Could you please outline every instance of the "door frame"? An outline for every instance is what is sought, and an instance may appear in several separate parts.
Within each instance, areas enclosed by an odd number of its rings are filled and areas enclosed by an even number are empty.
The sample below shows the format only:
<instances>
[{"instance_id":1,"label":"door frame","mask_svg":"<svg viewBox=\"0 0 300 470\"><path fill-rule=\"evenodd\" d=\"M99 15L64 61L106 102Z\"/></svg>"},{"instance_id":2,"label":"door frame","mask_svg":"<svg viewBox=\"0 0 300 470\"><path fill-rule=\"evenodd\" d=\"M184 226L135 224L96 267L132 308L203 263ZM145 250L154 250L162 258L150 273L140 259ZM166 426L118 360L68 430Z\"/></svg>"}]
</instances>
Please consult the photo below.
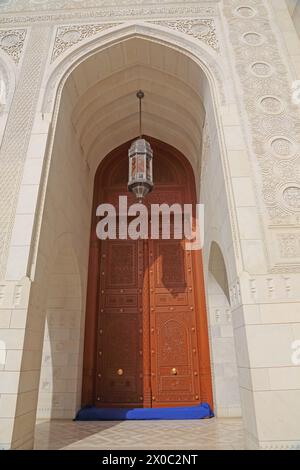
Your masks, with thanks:
<instances>
[{"instance_id":1,"label":"door frame","mask_svg":"<svg viewBox=\"0 0 300 470\"><path fill-rule=\"evenodd\" d=\"M96 231L98 220L96 216L96 209L101 202L105 202L105 189L102 183L108 181L122 158L127 154L131 141L123 144L109 153L100 164L95 175L91 221L90 243L88 277L85 326L83 366L82 395L82 406L95 405L96 389L97 333L99 302L98 293L99 289L101 241L97 238ZM196 315L196 332L198 340L201 399L213 406L210 358L204 282L202 255L200 250L191 251L193 267L194 285L198 287L195 297L195 306L200 315ZM162 155L171 154L175 164L173 170L181 179L180 170L176 165L180 165L184 172L188 182L185 186L188 198L192 203L196 203L197 199L194 173L190 163L182 153L168 144L147 136L147 139L153 147L158 149ZM151 406L151 392L150 361L148 365L149 370L144 372L144 406ZM144 271L144 285L149 282L149 271L146 267ZM143 308L149 308L149 301L147 295L143 295ZM148 348L150 354L150 340L144 342L144 352ZM143 250L146 257L147 250Z\"/></svg>"}]
</instances>

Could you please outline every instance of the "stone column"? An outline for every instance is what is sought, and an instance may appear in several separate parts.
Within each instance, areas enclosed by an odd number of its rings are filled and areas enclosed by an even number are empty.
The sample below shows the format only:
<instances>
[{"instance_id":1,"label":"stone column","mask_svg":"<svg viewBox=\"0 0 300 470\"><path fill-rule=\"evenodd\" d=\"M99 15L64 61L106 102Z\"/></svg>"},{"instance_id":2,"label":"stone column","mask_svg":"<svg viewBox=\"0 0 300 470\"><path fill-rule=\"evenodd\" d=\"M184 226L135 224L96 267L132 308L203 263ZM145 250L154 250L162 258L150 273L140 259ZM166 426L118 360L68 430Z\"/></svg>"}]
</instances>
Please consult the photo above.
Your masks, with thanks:
<instances>
[{"instance_id":1,"label":"stone column","mask_svg":"<svg viewBox=\"0 0 300 470\"><path fill-rule=\"evenodd\" d=\"M0 448L32 448L33 441L44 324L44 311L38 299L30 298L31 284L29 258L32 240L32 235L44 152L47 138L48 128L40 124L40 117L36 113L37 104L48 48L51 28L47 26L38 26L28 30L22 57L18 57L18 84L11 103L0 152L0 185L1 189L0 220L1 229L0 250L1 267L0 272ZM31 318L27 315L31 304Z\"/></svg>"}]
</instances>

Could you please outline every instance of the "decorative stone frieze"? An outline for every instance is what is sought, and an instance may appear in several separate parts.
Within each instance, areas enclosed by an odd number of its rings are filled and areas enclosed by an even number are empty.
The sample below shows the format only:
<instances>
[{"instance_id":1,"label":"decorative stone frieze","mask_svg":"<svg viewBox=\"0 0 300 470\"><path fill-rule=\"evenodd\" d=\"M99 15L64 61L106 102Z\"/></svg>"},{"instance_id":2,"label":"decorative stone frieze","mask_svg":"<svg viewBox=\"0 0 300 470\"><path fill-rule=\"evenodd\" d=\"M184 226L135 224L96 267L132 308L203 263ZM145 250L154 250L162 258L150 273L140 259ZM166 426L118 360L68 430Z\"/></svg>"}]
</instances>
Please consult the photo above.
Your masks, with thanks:
<instances>
[{"instance_id":1,"label":"decorative stone frieze","mask_svg":"<svg viewBox=\"0 0 300 470\"><path fill-rule=\"evenodd\" d=\"M98 24L74 25L62 26L57 29L51 61L54 62L61 54L74 45L105 30L116 26L121 23L106 23L102 24ZM212 48L213 50L218 51L219 49L218 41L214 21L213 19L203 19L164 21L151 21L151 23L167 27L192 36L200 40Z\"/></svg>"},{"instance_id":2,"label":"decorative stone frieze","mask_svg":"<svg viewBox=\"0 0 300 470\"><path fill-rule=\"evenodd\" d=\"M263 2L258 0L249 0L245 3L239 0L225 0L224 5L224 14L228 23L230 39L235 57L236 68L239 76L243 91L245 105L252 133L251 139L256 157L256 164L260 169L262 177L262 187L257 191L262 191L264 202L268 210L271 225L293 225L297 222L299 206L298 199L298 187L300 183L300 151L298 143L300 126L298 109L292 102L292 90L290 100L288 100L288 91L291 87L285 65L281 56L277 39L272 29L268 11ZM291 188L282 191L282 185L287 185Z\"/></svg>"},{"instance_id":3,"label":"decorative stone frieze","mask_svg":"<svg viewBox=\"0 0 300 470\"><path fill-rule=\"evenodd\" d=\"M64 6L66 2L62 1L47 2L36 4L21 0L11 0L10 6L0 5L0 12L5 13L0 18L0 24L21 24L41 22L50 22L58 24L62 22L78 20L86 21L91 19L120 20L130 20L134 18L164 18L181 17L179 18L190 17L204 16L212 17L218 15L218 8L215 1L209 0L200 3L196 0L190 0L186 6L183 2L166 0L160 2L152 0L123 2L119 2L96 0L89 2L81 2L74 0L70 2L69 7Z\"/></svg>"},{"instance_id":4,"label":"decorative stone frieze","mask_svg":"<svg viewBox=\"0 0 300 470\"><path fill-rule=\"evenodd\" d=\"M244 304L254 304L292 301L297 302L299 294L298 285L298 274L291 272L289 273L282 271L282 273L271 273L267 275L250 276L245 273L238 279L230 285L229 291L230 293L230 304L232 309L234 310ZM289 239L290 251L290 256L293 257L292 253L296 253L298 250L298 257L300 253L300 233L297 237ZM285 243L290 234L285 234L282 239Z\"/></svg>"},{"instance_id":5,"label":"decorative stone frieze","mask_svg":"<svg viewBox=\"0 0 300 470\"><path fill-rule=\"evenodd\" d=\"M61 54L74 45L105 30L118 25L118 23L113 23L107 24L100 24L92 25L94 24L82 25L72 25L60 27L57 29L57 33L55 39L51 62L58 58Z\"/></svg>"},{"instance_id":6,"label":"decorative stone frieze","mask_svg":"<svg viewBox=\"0 0 300 470\"><path fill-rule=\"evenodd\" d=\"M216 32L215 24L213 19L179 19L181 20L163 21L156 21L152 22L152 23L168 27L192 36L195 38L200 40L210 47L215 51L219 51L219 45Z\"/></svg>"}]
</instances>

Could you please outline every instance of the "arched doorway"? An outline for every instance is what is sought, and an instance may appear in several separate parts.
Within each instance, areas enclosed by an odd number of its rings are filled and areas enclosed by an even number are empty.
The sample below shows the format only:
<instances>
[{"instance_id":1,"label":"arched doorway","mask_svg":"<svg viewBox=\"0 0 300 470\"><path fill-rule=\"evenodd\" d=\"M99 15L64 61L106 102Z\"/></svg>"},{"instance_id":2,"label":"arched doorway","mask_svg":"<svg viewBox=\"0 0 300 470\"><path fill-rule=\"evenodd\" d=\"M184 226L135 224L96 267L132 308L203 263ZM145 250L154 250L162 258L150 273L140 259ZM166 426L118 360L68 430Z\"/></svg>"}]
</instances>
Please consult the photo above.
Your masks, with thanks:
<instances>
[{"instance_id":1,"label":"arched doorway","mask_svg":"<svg viewBox=\"0 0 300 470\"><path fill-rule=\"evenodd\" d=\"M208 338L201 256L199 252L187 250L183 239L120 240L121 239L100 241L96 237L96 209L100 203L112 203L116 208L119 195L128 195L128 205L137 201L127 192L128 159L127 154L130 143L127 142L111 152L99 166L95 178L92 220L86 320L83 382L83 405L92 404L103 407L123 406L146 407L183 406L206 401L212 405L211 381ZM190 163L178 150L153 138L149 138L155 156L154 167L155 190L146 198L146 204L196 204L195 178Z\"/></svg>"}]
</instances>

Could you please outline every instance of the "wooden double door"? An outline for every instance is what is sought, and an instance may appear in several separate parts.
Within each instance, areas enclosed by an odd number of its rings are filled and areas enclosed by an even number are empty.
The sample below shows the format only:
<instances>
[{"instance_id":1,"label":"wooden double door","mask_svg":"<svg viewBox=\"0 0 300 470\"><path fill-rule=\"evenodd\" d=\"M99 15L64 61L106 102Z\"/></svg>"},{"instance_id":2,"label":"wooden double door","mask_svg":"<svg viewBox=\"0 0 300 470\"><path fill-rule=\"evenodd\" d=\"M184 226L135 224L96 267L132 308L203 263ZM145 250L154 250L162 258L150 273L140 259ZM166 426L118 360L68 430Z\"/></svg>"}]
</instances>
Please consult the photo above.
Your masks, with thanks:
<instances>
[{"instance_id":1,"label":"wooden double door","mask_svg":"<svg viewBox=\"0 0 300 470\"><path fill-rule=\"evenodd\" d=\"M107 240L103 241L95 240L92 226L87 314L85 341L83 390L83 404L94 404L99 407L158 407L191 405L206 401L212 405L212 399L208 341L201 259L201 253L186 250L185 240L172 239ZM149 203L155 199L165 203L170 193L174 199L174 187L180 188L177 197L190 186L176 185L167 193L169 185L157 182L157 193L149 196ZM107 193L101 189L101 199L114 199L111 193L118 194L123 190L106 178L109 188ZM156 157L159 153L160 145L152 141L154 148ZM96 193L96 201L100 198Z\"/></svg>"}]
</instances>

